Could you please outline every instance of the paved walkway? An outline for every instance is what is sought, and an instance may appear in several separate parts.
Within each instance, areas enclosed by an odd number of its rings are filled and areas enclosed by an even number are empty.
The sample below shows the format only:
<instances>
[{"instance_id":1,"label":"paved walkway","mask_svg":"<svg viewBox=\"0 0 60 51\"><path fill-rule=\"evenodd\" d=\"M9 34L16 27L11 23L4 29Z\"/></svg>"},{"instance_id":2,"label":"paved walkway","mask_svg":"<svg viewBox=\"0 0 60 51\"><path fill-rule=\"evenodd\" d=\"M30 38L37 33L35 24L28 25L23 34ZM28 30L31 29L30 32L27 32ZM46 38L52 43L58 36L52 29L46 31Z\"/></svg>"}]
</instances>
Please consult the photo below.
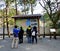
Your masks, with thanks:
<instances>
[{"instance_id":1,"label":"paved walkway","mask_svg":"<svg viewBox=\"0 0 60 51\"><path fill-rule=\"evenodd\" d=\"M36 44L28 44L27 41L26 37L24 37L24 43L23 44L19 44L19 45L18 49L11 49L11 46L12 38L5 38L5 40L0 40L0 51L60 51L60 39L54 40L56 39L51 39L51 40L47 38L41 38L39 39L38 37L38 43Z\"/></svg>"}]
</instances>

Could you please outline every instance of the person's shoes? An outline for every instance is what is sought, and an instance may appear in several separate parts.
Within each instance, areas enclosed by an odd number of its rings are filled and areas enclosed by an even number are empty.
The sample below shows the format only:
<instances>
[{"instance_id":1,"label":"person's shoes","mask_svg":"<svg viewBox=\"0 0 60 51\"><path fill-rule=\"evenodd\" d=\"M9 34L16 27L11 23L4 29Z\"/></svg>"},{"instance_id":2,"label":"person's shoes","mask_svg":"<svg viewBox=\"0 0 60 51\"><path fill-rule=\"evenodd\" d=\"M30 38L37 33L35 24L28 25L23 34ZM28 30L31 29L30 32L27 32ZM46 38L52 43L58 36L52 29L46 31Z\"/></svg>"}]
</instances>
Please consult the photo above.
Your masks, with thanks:
<instances>
[{"instance_id":1,"label":"person's shoes","mask_svg":"<svg viewBox=\"0 0 60 51\"><path fill-rule=\"evenodd\" d=\"M19 44L20 44L24 42L19 42Z\"/></svg>"},{"instance_id":2,"label":"person's shoes","mask_svg":"<svg viewBox=\"0 0 60 51\"><path fill-rule=\"evenodd\" d=\"M15 49L19 48L17 47L19 46L15 47Z\"/></svg>"},{"instance_id":3,"label":"person's shoes","mask_svg":"<svg viewBox=\"0 0 60 51\"><path fill-rule=\"evenodd\" d=\"M15 47L10 47L13 49Z\"/></svg>"},{"instance_id":4,"label":"person's shoes","mask_svg":"<svg viewBox=\"0 0 60 51\"><path fill-rule=\"evenodd\" d=\"M19 43L20 45L20 42Z\"/></svg>"}]
</instances>

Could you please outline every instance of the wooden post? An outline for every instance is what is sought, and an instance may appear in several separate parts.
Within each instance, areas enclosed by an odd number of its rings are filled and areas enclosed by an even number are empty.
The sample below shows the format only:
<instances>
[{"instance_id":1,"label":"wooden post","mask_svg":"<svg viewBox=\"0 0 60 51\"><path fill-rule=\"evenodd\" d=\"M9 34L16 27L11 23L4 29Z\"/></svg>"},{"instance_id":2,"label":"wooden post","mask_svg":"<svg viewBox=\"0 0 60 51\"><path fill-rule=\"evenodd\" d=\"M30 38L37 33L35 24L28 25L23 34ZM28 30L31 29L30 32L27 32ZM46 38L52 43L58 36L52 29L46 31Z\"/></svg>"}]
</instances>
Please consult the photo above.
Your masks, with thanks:
<instances>
[{"instance_id":1,"label":"wooden post","mask_svg":"<svg viewBox=\"0 0 60 51\"><path fill-rule=\"evenodd\" d=\"M49 32L50 30L50 41L52 37L52 33L50 28Z\"/></svg>"},{"instance_id":2,"label":"wooden post","mask_svg":"<svg viewBox=\"0 0 60 51\"><path fill-rule=\"evenodd\" d=\"M2 16L3 20L3 41L5 38L5 27L4 18L5 20L4 15L4 10L2 11L3 13L3 18Z\"/></svg>"},{"instance_id":3,"label":"wooden post","mask_svg":"<svg viewBox=\"0 0 60 51\"><path fill-rule=\"evenodd\" d=\"M43 17L44 22L43 20L43 29L44 33L43 38L45 38L45 19Z\"/></svg>"},{"instance_id":4,"label":"wooden post","mask_svg":"<svg viewBox=\"0 0 60 51\"><path fill-rule=\"evenodd\" d=\"M54 32L54 39L56 39L56 32Z\"/></svg>"},{"instance_id":5,"label":"wooden post","mask_svg":"<svg viewBox=\"0 0 60 51\"><path fill-rule=\"evenodd\" d=\"M16 18L14 18L14 27L16 24Z\"/></svg>"},{"instance_id":6,"label":"wooden post","mask_svg":"<svg viewBox=\"0 0 60 51\"><path fill-rule=\"evenodd\" d=\"M40 27L39 20L39 16L37 20L38 20L38 32L40 38Z\"/></svg>"}]
</instances>

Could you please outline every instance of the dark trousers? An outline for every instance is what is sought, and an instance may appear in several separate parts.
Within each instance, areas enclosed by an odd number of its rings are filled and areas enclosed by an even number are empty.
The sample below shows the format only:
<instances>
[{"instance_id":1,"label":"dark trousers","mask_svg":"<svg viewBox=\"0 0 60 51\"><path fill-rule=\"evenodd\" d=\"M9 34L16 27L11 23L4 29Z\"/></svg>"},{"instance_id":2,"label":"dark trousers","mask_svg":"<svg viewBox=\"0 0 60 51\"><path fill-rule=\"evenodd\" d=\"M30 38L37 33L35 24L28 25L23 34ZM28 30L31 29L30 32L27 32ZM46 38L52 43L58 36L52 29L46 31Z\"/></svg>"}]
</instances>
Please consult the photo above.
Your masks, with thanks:
<instances>
[{"instance_id":1,"label":"dark trousers","mask_svg":"<svg viewBox=\"0 0 60 51\"><path fill-rule=\"evenodd\" d=\"M32 43L34 43L34 38L37 44L37 36L32 36Z\"/></svg>"},{"instance_id":2,"label":"dark trousers","mask_svg":"<svg viewBox=\"0 0 60 51\"><path fill-rule=\"evenodd\" d=\"M23 43L23 37L21 38L19 38L19 43Z\"/></svg>"}]
</instances>

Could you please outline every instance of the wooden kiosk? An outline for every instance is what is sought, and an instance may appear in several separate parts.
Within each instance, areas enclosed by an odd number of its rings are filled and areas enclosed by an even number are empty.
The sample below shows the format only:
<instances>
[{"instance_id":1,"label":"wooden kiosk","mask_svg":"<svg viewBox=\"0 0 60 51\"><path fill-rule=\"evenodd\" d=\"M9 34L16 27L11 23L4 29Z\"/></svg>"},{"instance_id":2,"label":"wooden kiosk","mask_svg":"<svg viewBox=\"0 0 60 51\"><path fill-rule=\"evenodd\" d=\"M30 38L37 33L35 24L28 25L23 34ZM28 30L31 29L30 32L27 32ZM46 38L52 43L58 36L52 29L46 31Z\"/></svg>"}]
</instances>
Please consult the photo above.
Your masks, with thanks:
<instances>
[{"instance_id":1,"label":"wooden kiosk","mask_svg":"<svg viewBox=\"0 0 60 51\"><path fill-rule=\"evenodd\" d=\"M14 18L15 24L13 25L16 25L20 27L21 25L26 31L26 29L30 24L31 27L36 26L37 26L38 32L39 35L40 33L40 25L39 21L41 16L40 14L35 14L31 15L18 15L11 17Z\"/></svg>"}]
</instances>

